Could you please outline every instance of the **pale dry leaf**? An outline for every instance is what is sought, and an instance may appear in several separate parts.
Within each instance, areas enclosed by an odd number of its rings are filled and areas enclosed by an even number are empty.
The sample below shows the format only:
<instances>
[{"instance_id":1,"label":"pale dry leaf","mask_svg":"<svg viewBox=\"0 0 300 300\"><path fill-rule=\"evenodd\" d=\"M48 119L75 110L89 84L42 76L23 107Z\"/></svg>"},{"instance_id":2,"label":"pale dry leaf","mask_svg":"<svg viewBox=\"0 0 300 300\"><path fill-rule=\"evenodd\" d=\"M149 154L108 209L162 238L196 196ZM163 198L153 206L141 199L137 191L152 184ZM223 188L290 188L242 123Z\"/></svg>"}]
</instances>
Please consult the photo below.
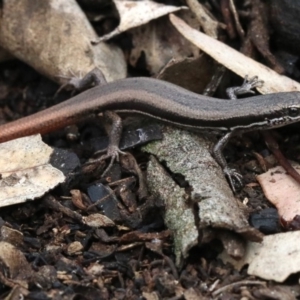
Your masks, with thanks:
<instances>
[{"instance_id":1,"label":"pale dry leaf","mask_svg":"<svg viewBox=\"0 0 300 300\"><path fill-rule=\"evenodd\" d=\"M101 276L104 271L106 270L104 266L104 265L99 264L98 262L95 262L91 264L86 268L84 269L87 274L93 276Z\"/></svg>"},{"instance_id":2,"label":"pale dry leaf","mask_svg":"<svg viewBox=\"0 0 300 300\"><path fill-rule=\"evenodd\" d=\"M97 213L86 216L85 215L82 219L83 223L91 227L108 227L115 226L115 223L110 219L104 215Z\"/></svg>"},{"instance_id":3,"label":"pale dry leaf","mask_svg":"<svg viewBox=\"0 0 300 300\"><path fill-rule=\"evenodd\" d=\"M104 43L92 46L91 41L96 39L97 35L87 18L75 0L41 0L37 6L33 0L9 0L2 3L0 20L1 24L0 31L0 40L1 46L13 55L28 64L41 73L53 80L61 84L66 83L72 77L81 77L96 67L100 69L108 81L112 81L126 76L126 65L123 53L118 47Z\"/></svg>"},{"instance_id":4,"label":"pale dry leaf","mask_svg":"<svg viewBox=\"0 0 300 300\"><path fill-rule=\"evenodd\" d=\"M265 236L262 243L247 242L245 255L242 259L238 260L232 258L224 251L218 256L223 262L232 264L237 270L241 270L246 264L249 264L248 270L248 274L253 275L268 280L273 280L279 282L283 282L289 275L300 272L300 244L294 241L298 241L300 237L300 231L296 231L290 232L276 234Z\"/></svg>"},{"instance_id":5,"label":"pale dry leaf","mask_svg":"<svg viewBox=\"0 0 300 300\"><path fill-rule=\"evenodd\" d=\"M40 135L36 135L17 139L4 143L0 144L0 173L2 177L0 181L0 207L20 203L30 199L31 200L40 197L60 183L64 181L65 177L61 171L53 167L49 162L53 149L44 143L42 141Z\"/></svg>"},{"instance_id":6,"label":"pale dry leaf","mask_svg":"<svg viewBox=\"0 0 300 300\"><path fill-rule=\"evenodd\" d=\"M248 274L251 275L257 276L264 279L277 281L278 282L283 282L289 276L300 271L300 243L296 242L300 240L300 231L296 231L290 232L276 234L268 236L265 236L262 244L257 244L256 255L251 256L253 259L249 262Z\"/></svg>"},{"instance_id":7,"label":"pale dry leaf","mask_svg":"<svg viewBox=\"0 0 300 300\"><path fill-rule=\"evenodd\" d=\"M300 185L290 176L287 173L281 166L279 166L270 169L266 172L257 176L257 179L260 184L267 199L276 206L279 216L287 222L289 222L293 220L295 216L300 215ZM300 173L300 165L292 161L293 168Z\"/></svg>"},{"instance_id":8,"label":"pale dry leaf","mask_svg":"<svg viewBox=\"0 0 300 300\"><path fill-rule=\"evenodd\" d=\"M223 43L208 36L192 28L179 18L174 15L170 15L170 19L172 23L181 34L187 39L227 68L244 78L246 76L252 77L259 76L259 79L265 81L262 87L258 89L263 94L283 92L294 91L300 91L300 84L297 82L285 76L280 75L266 66L255 61Z\"/></svg>"},{"instance_id":9,"label":"pale dry leaf","mask_svg":"<svg viewBox=\"0 0 300 300\"><path fill-rule=\"evenodd\" d=\"M115 4L120 16L120 22L118 27L107 35L100 37L100 41L107 40L115 36L132 28L134 28L147 23L162 16L166 15L170 13L175 12L182 9L186 9L188 7L179 7L157 3L149 0L139 1L115 0L114 1Z\"/></svg>"},{"instance_id":10,"label":"pale dry leaf","mask_svg":"<svg viewBox=\"0 0 300 300\"><path fill-rule=\"evenodd\" d=\"M83 246L79 241L75 241L71 243L70 243L67 248L67 254L70 255L78 255L78 253L82 251L84 247Z\"/></svg>"}]
</instances>

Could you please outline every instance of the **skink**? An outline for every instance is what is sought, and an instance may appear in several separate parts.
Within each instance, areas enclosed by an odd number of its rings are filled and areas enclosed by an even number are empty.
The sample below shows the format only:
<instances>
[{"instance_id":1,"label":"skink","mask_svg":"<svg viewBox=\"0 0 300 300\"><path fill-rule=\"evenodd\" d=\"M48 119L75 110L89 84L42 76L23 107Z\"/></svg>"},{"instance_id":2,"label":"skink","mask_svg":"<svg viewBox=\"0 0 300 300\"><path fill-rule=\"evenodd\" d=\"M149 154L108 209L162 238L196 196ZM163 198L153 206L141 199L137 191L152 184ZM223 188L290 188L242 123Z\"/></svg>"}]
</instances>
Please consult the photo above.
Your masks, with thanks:
<instances>
[{"instance_id":1,"label":"skink","mask_svg":"<svg viewBox=\"0 0 300 300\"><path fill-rule=\"evenodd\" d=\"M39 133L44 134L84 120L105 111L128 112L146 115L182 127L203 129L208 128L224 131L225 135L219 141L214 148L214 155L226 174L230 177L237 177L235 172L227 168L226 162L222 155L222 150L231 136L237 132L242 132L256 130L264 130L281 126L300 121L300 92L288 92L256 96L238 100L227 100L213 98L194 93L165 81L148 78L131 78L117 81L96 87L86 91L66 101L37 113L0 126L0 143L21 137Z\"/></svg>"}]
</instances>

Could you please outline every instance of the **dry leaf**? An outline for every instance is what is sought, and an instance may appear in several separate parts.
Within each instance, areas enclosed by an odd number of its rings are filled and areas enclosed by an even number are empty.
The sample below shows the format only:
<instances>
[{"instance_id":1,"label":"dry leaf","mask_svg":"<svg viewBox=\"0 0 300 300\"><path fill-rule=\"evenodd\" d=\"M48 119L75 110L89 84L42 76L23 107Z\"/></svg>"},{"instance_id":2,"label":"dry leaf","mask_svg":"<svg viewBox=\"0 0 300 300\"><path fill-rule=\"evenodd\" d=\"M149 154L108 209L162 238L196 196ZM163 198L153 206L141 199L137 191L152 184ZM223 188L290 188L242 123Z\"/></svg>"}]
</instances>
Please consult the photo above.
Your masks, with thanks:
<instances>
[{"instance_id":1,"label":"dry leaf","mask_svg":"<svg viewBox=\"0 0 300 300\"><path fill-rule=\"evenodd\" d=\"M2 177L0 181L0 207L24 202L29 199L31 200L40 197L60 183L64 181L65 177L61 171L53 167L49 162L53 149L42 142L40 135L36 135L17 139L4 143L0 144L0 173Z\"/></svg>"},{"instance_id":2,"label":"dry leaf","mask_svg":"<svg viewBox=\"0 0 300 300\"><path fill-rule=\"evenodd\" d=\"M276 234L264 237L263 244L257 244L257 248L255 250L256 254L250 262L248 270L248 274L260 277L269 280L274 280L278 282L283 282L290 275L300 271L300 243L298 243L300 236L300 231L299 231Z\"/></svg>"},{"instance_id":3,"label":"dry leaf","mask_svg":"<svg viewBox=\"0 0 300 300\"><path fill-rule=\"evenodd\" d=\"M218 38L218 29L220 25L218 21L215 20L215 19L203 4L199 3L199 1L195 0L186 0L187 4L201 25L201 27L206 34L214 38Z\"/></svg>"},{"instance_id":4,"label":"dry leaf","mask_svg":"<svg viewBox=\"0 0 300 300\"><path fill-rule=\"evenodd\" d=\"M75 0L45 0L37 2L30 0L7 0L3 2L0 20L1 24L0 31L0 38L1 46L7 50L16 57L28 64L44 75L57 82L63 84L72 77L78 77L83 76L96 67L102 71L108 81L112 81L126 76L126 66L123 54L120 49L115 46L102 43L95 46L91 45L91 40L97 39L97 35L81 9Z\"/></svg>"},{"instance_id":5,"label":"dry leaf","mask_svg":"<svg viewBox=\"0 0 300 300\"><path fill-rule=\"evenodd\" d=\"M32 276L33 272L23 253L14 246L6 242L0 241L0 259L1 265L7 267L7 274L9 274L9 278L13 280L15 283L19 283L23 287L28 288L28 282Z\"/></svg>"},{"instance_id":6,"label":"dry leaf","mask_svg":"<svg viewBox=\"0 0 300 300\"><path fill-rule=\"evenodd\" d=\"M257 179L260 184L267 199L276 206L279 216L287 222L292 221L296 215L300 215L300 185L290 176L287 173L281 166L279 166L270 169L266 172L257 176ZM299 174L300 172L300 165L292 162L292 165Z\"/></svg>"},{"instance_id":7,"label":"dry leaf","mask_svg":"<svg viewBox=\"0 0 300 300\"><path fill-rule=\"evenodd\" d=\"M107 40L115 36L132 28L134 28L147 23L152 20L156 19L167 14L180 10L187 7L181 7L166 5L155 2L149 0L139 1L115 0L114 1L117 9L120 16L120 21L119 25L115 30L108 34L104 36L100 37L99 41Z\"/></svg>"},{"instance_id":8,"label":"dry leaf","mask_svg":"<svg viewBox=\"0 0 300 300\"><path fill-rule=\"evenodd\" d=\"M294 91L300 91L300 84L297 82L287 77L278 74L266 66L255 61L223 43L208 36L192 28L179 18L174 15L170 15L170 19L172 23L183 36L217 61L243 78L248 75L250 77L259 76L259 79L264 81L264 85L258 90L263 94L283 92Z\"/></svg>"},{"instance_id":9,"label":"dry leaf","mask_svg":"<svg viewBox=\"0 0 300 300\"><path fill-rule=\"evenodd\" d=\"M162 17L147 24L131 30L132 40L134 47L131 51L130 56L130 65L135 66L139 62L140 57L144 57L149 73L156 74L172 59L177 61L189 57L199 57L199 49L187 40L176 30L167 17ZM190 11L183 11L178 13L192 28L200 28L198 21L191 15ZM187 73L189 73L187 69Z\"/></svg>"},{"instance_id":10,"label":"dry leaf","mask_svg":"<svg viewBox=\"0 0 300 300\"><path fill-rule=\"evenodd\" d=\"M105 216L101 214L97 213L87 216L82 218L83 223L91 227L108 227L115 226L115 224L112 220Z\"/></svg>"},{"instance_id":11,"label":"dry leaf","mask_svg":"<svg viewBox=\"0 0 300 300\"><path fill-rule=\"evenodd\" d=\"M71 243L70 243L67 248L67 254L70 255L78 255L78 253L82 251L84 247L83 246L79 241L75 241Z\"/></svg>"},{"instance_id":12,"label":"dry leaf","mask_svg":"<svg viewBox=\"0 0 300 300\"><path fill-rule=\"evenodd\" d=\"M278 282L282 282L286 280L288 276L289 276L300 271L300 244L297 242L300 237L300 231L296 231L292 232L282 233L265 236L262 243L247 242L246 251L244 257L240 260L233 259L224 252L218 257L225 263L230 262L236 269L240 270L247 264L249 264L248 270L248 274L256 276L268 280L273 280Z\"/></svg>"}]
</instances>

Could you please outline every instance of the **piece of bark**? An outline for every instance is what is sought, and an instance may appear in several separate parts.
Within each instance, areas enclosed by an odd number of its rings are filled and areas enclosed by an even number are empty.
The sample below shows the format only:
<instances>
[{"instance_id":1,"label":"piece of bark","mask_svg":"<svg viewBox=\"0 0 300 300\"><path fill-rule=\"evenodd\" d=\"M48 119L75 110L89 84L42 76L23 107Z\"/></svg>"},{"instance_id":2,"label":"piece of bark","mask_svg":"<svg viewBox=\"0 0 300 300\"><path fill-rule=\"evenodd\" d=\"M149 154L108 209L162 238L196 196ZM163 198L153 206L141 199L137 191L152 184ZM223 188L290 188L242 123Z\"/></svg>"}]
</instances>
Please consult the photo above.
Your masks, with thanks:
<instances>
[{"instance_id":1,"label":"piece of bark","mask_svg":"<svg viewBox=\"0 0 300 300\"><path fill-rule=\"evenodd\" d=\"M256 230L249 226L247 219L246 207L235 198L228 184L220 167L212 157L209 151L213 144L206 138L197 134L169 127L164 127L164 140L149 144L142 149L157 156L159 160L164 162L167 166L169 172L183 176L188 186L186 189L180 188L156 161L152 159L147 171L148 179L149 191L164 203L166 208L165 217L165 221L168 228L173 231L175 244L176 261L178 265L181 263L181 256L186 257L189 249L198 242L198 235L195 234L195 229L205 230L207 228L224 229L234 231L249 240L260 241L263 236ZM198 215L197 221L195 218L195 214Z\"/></svg>"}]
</instances>

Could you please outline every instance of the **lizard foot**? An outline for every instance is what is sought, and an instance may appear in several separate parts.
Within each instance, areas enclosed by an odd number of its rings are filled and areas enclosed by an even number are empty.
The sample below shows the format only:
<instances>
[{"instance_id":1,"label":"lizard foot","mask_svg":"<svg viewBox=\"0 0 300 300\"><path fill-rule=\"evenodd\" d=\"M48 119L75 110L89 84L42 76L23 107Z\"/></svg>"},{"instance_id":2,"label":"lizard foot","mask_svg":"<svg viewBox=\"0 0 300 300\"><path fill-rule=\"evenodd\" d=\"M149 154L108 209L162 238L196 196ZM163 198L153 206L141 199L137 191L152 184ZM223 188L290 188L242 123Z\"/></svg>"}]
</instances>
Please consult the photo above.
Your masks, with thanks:
<instances>
[{"instance_id":1,"label":"lizard foot","mask_svg":"<svg viewBox=\"0 0 300 300\"><path fill-rule=\"evenodd\" d=\"M253 76L255 77L250 78L247 76L246 75L244 81L242 85L237 87L233 87L226 89L226 92L230 99L237 99L237 96L247 94L252 94L256 93L252 90L255 88L263 87L264 81L258 79L258 76Z\"/></svg>"},{"instance_id":2,"label":"lizard foot","mask_svg":"<svg viewBox=\"0 0 300 300\"><path fill-rule=\"evenodd\" d=\"M263 80L259 80L257 75L251 78L250 78L247 76L249 75L245 76L244 81L241 87L241 89L245 91L245 92L250 91L255 88L263 86L264 82Z\"/></svg>"},{"instance_id":3,"label":"lizard foot","mask_svg":"<svg viewBox=\"0 0 300 300\"><path fill-rule=\"evenodd\" d=\"M110 162L109 164L102 174L101 177L104 177L111 168L113 164L115 161L119 161L119 157L121 153L121 155L126 155L127 153L120 150L118 146L116 146L112 145L107 148L107 152L99 158L97 159L90 160L85 164L92 164L102 162L102 161L107 159L110 158Z\"/></svg>"},{"instance_id":4,"label":"lizard foot","mask_svg":"<svg viewBox=\"0 0 300 300\"><path fill-rule=\"evenodd\" d=\"M234 169L231 169L227 167L226 166L223 170L224 173L228 179L228 180L233 191L234 192L236 192L235 183L236 182L238 183L239 187L242 187L243 185L243 180L242 182L243 176Z\"/></svg>"}]
</instances>

